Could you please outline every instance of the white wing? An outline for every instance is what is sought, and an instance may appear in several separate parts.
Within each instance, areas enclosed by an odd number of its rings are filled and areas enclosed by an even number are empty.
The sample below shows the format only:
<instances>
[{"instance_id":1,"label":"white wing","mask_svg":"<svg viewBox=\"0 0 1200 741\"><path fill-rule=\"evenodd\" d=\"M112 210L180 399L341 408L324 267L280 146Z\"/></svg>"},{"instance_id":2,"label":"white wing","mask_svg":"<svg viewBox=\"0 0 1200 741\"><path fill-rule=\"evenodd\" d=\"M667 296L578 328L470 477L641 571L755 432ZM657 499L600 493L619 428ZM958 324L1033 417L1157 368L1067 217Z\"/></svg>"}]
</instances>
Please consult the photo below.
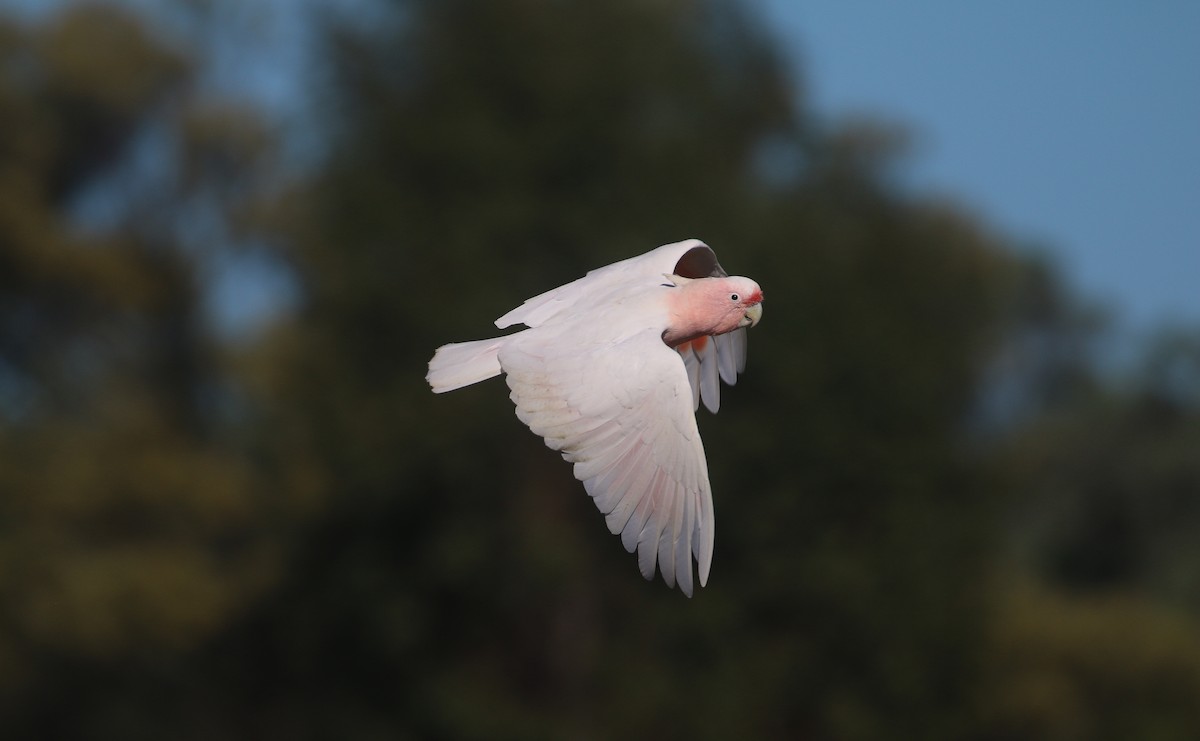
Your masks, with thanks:
<instances>
[{"instance_id":1,"label":"white wing","mask_svg":"<svg viewBox=\"0 0 1200 741\"><path fill-rule=\"evenodd\" d=\"M693 589L692 558L696 557L700 586L707 583L713 552L715 530L706 461L695 418L688 376L680 355L662 343L659 329L647 327L612 344L576 340L568 333L527 331L517 335L499 351L518 417L574 465L574 472L629 552L637 551L641 573L652 580L656 562L665 582L691 596Z\"/></svg>"},{"instance_id":2,"label":"white wing","mask_svg":"<svg viewBox=\"0 0 1200 741\"><path fill-rule=\"evenodd\" d=\"M676 274L689 278L727 276L726 272L721 268L712 249L700 240L689 239L661 246L649 252L589 271L584 277L526 300L523 304L496 320L495 325L501 329L516 324L524 324L530 327L540 326L549 319L570 308L577 302L616 286L631 287L638 284L656 285L662 283L665 275Z\"/></svg>"},{"instance_id":3,"label":"white wing","mask_svg":"<svg viewBox=\"0 0 1200 741\"><path fill-rule=\"evenodd\" d=\"M693 393L693 409L697 409L702 398L709 411L715 414L719 411L720 389L718 378L731 386L736 384L737 374L745 370L747 346L746 329L742 328L729 333L713 337L703 337L680 345L677 349L683 358Z\"/></svg>"},{"instance_id":4,"label":"white wing","mask_svg":"<svg viewBox=\"0 0 1200 741\"><path fill-rule=\"evenodd\" d=\"M665 280L664 275L675 274L691 278L721 276L728 275L718 262L714 251L699 239L689 239L661 246L649 252L590 271L584 277L526 300L523 304L496 320L495 325L501 329L516 324L537 327L584 302L595 301L597 295L616 289L624 290L639 284L657 285ZM693 393L693 409L698 408L701 398L710 412L715 413L719 410L720 387L718 377L728 385L735 385L738 373L744 372L746 357L746 329L741 329L711 339L706 343L695 343L695 349L686 345L680 347Z\"/></svg>"}]
</instances>

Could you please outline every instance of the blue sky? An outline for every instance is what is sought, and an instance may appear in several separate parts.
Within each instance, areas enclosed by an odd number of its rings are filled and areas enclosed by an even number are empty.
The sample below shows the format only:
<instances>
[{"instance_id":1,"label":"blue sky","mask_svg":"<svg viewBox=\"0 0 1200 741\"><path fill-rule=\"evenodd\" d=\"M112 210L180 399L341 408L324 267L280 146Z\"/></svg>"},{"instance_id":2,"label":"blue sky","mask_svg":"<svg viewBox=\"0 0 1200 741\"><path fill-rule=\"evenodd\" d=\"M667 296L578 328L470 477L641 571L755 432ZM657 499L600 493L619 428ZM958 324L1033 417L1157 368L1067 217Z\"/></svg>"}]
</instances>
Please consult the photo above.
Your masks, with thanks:
<instances>
[{"instance_id":1,"label":"blue sky","mask_svg":"<svg viewBox=\"0 0 1200 741\"><path fill-rule=\"evenodd\" d=\"M1164 322L1200 323L1200 6L1196 0L1150 0L1140 3L1099 0L862 2L851 0L752 0L770 20L769 27L799 67L811 106L823 117L871 114L907 125L916 142L903 181L920 190L949 194L1017 242L1039 245L1055 257L1074 288L1112 308L1124 330L1138 332Z\"/></svg>"}]
</instances>

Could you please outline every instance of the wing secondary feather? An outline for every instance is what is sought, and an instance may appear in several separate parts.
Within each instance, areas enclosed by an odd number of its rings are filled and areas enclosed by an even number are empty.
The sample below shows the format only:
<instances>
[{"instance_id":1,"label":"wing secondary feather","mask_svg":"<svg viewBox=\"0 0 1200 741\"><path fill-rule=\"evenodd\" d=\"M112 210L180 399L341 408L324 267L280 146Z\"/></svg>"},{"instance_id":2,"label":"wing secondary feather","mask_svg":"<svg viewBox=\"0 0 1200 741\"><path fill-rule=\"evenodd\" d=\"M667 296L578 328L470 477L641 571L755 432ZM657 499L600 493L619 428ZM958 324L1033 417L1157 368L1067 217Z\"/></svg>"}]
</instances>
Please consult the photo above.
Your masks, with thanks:
<instances>
[{"instance_id":1,"label":"wing secondary feather","mask_svg":"<svg viewBox=\"0 0 1200 741\"><path fill-rule=\"evenodd\" d=\"M690 597L693 592L693 556L701 586L707 582L712 560L715 530L706 460L694 414L693 389L684 357L661 342L659 332L646 328L612 345L588 344L557 333L548 338L536 333L515 336L499 355L519 418L569 461L613 533L619 534L626 550L637 553L640 570L650 580L657 569L670 587L676 585ZM718 363L712 362L710 372L715 383Z\"/></svg>"}]
</instances>

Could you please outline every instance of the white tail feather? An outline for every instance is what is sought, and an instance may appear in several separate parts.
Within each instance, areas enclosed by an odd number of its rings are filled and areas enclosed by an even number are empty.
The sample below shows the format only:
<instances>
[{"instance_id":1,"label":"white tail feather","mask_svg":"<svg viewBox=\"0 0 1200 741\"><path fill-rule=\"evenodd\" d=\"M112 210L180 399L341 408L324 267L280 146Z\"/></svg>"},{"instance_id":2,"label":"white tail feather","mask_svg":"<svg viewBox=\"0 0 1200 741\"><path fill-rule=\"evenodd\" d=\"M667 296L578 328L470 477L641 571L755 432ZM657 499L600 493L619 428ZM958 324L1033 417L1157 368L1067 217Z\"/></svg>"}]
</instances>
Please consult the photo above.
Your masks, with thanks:
<instances>
[{"instance_id":1,"label":"white tail feather","mask_svg":"<svg viewBox=\"0 0 1200 741\"><path fill-rule=\"evenodd\" d=\"M504 343L504 338L490 339L448 344L438 348L429 364L429 371L426 378L435 393L443 393L482 381L500 374L502 370L497 354Z\"/></svg>"}]
</instances>

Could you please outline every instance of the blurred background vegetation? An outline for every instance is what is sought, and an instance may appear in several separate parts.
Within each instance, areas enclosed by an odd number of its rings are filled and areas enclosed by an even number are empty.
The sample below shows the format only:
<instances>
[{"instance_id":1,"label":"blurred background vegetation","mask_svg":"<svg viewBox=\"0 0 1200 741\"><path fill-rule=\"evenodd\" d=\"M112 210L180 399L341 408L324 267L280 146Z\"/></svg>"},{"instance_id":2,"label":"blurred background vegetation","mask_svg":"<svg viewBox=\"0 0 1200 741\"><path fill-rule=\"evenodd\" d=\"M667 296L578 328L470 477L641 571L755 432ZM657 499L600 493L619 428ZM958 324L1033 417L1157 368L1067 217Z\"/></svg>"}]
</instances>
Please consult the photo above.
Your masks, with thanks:
<instances>
[{"instance_id":1,"label":"blurred background vegetation","mask_svg":"<svg viewBox=\"0 0 1200 741\"><path fill-rule=\"evenodd\" d=\"M1195 739L1200 715L1200 331L1178 327L1125 354L1136 359L1116 371L1104 361L1102 312L1070 291L1050 261L1018 248L960 206L902 191L888 174L904 150L903 131L883 121L832 125L813 112L756 18L741 5L717 0L578 2L423 0L270 6L215 0L154 5L66 3L52 14L0 14L0 721L6 738L448 738ZM759 278L769 297L765 321L753 333L749 369L716 418L701 412L720 522L712 580L693 600L641 578L565 465L516 421L500 381L434 398L422 378L436 345L488 335L492 317L588 269L693 235L709 241L730 271ZM273 13L302 14L306 54L305 101L287 114L227 83L263 71L237 66Z\"/></svg>"}]
</instances>

